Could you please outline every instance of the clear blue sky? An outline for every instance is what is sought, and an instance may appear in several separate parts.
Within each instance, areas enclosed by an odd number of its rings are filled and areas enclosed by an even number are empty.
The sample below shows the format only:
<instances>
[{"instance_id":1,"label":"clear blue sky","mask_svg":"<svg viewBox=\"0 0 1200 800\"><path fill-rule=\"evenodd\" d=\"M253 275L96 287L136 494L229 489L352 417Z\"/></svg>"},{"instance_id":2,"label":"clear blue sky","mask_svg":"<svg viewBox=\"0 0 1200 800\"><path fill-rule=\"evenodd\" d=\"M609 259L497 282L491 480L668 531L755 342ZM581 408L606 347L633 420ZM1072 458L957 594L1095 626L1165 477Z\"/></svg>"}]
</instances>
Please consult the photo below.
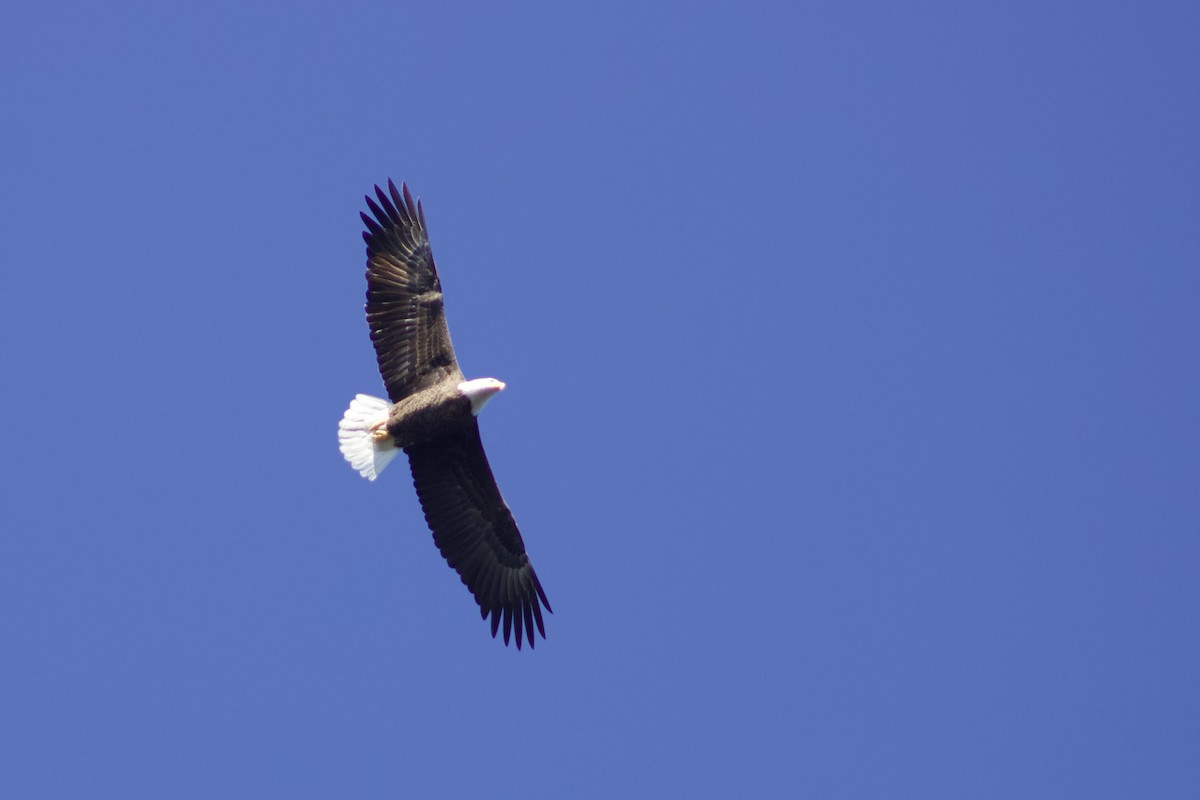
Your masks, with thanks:
<instances>
[{"instance_id":1,"label":"clear blue sky","mask_svg":"<svg viewBox=\"0 0 1200 800\"><path fill-rule=\"evenodd\" d=\"M0 451L0 796L15 798L647 797L1194 798L1200 795L1200 19L1195 3L676 3L530 4L44 3L11 8L0 31L0 235L3 447ZM482 415L483 440L554 608L544 643L520 653L491 639L470 597L434 549L402 462L369 485L340 459L335 424L354 392L382 393L363 317L362 194L391 176L423 197L460 361L469 376L498 376L510 386Z\"/></svg>"}]
</instances>

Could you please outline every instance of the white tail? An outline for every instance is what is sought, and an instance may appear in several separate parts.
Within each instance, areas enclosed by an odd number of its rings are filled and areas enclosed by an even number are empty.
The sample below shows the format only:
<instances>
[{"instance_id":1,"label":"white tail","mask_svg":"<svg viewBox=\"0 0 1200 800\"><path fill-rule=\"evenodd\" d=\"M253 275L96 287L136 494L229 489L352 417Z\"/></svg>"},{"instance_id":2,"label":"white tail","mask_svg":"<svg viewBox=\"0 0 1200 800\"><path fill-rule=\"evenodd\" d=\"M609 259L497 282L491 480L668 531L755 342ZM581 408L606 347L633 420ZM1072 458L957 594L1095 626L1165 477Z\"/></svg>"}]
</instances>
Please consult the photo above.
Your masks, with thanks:
<instances>
[{"instance_id":1,"label":"white tail","mask_svg":"<svg viewBox=\"0 0 1200 800\"><path fill-rule=\"evenodd\" d=\"M358 393L340 421L338 434L340 450L350 465L364 477L373 481L399 452L390 438L380 441L375 438L374 431L389 418L390 405L386 400Z\"/></svg>"}]
</instances>

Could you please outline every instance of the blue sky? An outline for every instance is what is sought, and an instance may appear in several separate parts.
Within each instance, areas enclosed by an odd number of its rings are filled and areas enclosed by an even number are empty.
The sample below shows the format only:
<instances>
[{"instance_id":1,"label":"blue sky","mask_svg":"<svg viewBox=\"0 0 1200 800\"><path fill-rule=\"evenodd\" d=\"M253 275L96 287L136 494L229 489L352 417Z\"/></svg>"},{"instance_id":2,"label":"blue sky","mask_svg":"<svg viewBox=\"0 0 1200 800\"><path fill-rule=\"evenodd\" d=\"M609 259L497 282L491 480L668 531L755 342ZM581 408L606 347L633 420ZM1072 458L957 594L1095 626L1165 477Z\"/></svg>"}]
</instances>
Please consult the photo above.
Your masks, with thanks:
<instances>
[{"instance_id":1,"label":"blue sky","mask_svg":"<svg viewBox=\"0 0 1200 800\"><path fill-rule=\"evenodd\" d=\"M1200 789L1200 147L1200 14L1192 3L759 3L452 4L67 3L12 8L0 33L0 217L3 499L0 515L0 795L31 798L626 797L1195 797ZM369 485L340 460L335 423L355 392L382 393L363 317L362 194L391 176L423 198L461 366L509 383L481 420L487 452L555 611L535 652L502 647L433 546L402 462Z\"/></svg>"}]
</instances>

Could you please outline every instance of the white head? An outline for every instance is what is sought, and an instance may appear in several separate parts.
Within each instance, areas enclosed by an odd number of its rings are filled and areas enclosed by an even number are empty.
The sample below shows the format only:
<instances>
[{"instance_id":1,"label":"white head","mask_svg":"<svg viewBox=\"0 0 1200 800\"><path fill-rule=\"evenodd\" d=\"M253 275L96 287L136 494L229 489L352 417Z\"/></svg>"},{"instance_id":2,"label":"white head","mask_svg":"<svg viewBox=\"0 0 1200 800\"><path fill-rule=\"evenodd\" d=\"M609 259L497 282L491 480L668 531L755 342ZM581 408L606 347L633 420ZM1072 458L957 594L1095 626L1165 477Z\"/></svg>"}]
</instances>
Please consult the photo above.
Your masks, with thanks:
<instances>
[{"instance_id":1,"label":"white head","mask_svg":"<svg viewBox=\"0 0 1200 800\"><path fill-rule=\"evenodd\" d=\"M493 378L481 378L462 382L458 385L457 389L470 399L472 414L477 416L486 404L495 394L504 389L506 384Z\"/></svg>"}]
</instances>

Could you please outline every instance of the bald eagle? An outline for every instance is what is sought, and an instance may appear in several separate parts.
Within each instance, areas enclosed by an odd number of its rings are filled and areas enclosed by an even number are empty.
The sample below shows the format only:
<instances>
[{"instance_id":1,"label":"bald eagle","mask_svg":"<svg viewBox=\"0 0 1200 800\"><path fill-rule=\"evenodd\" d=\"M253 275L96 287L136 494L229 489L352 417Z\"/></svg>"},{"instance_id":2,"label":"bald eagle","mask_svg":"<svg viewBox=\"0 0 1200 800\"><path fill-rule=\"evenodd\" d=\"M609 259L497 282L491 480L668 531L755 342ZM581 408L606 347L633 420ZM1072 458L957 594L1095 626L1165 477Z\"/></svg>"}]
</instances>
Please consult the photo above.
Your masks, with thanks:
<instances>
[{"instance_id":1,"label":"bald eagle","mask_svg":"<svg viewBox=\"0 0 1200 800\"><path fill-rule=\"evenodd\" d=\"M339 425L339 445L344 458L364 477L373 481L401 449L408 457L415 488L436 546L476 599L483 619L489 618L493 639L502 625L505 645L513 633L518 650L524 637L535 647L534 626L545 639L542 610L553 611L528 557L514 518L498 489L481 442L477 414L506 384L493 378L466 380L456 361L444 313L440 282L430 247L422 204L413 200L406 184L400 193L389 178L386 191L375 185L376 199L365 198L372 215L361 213L367 250L366 316L388 400L360 394L351 402Z\"/></svg>"}]
</instances>

